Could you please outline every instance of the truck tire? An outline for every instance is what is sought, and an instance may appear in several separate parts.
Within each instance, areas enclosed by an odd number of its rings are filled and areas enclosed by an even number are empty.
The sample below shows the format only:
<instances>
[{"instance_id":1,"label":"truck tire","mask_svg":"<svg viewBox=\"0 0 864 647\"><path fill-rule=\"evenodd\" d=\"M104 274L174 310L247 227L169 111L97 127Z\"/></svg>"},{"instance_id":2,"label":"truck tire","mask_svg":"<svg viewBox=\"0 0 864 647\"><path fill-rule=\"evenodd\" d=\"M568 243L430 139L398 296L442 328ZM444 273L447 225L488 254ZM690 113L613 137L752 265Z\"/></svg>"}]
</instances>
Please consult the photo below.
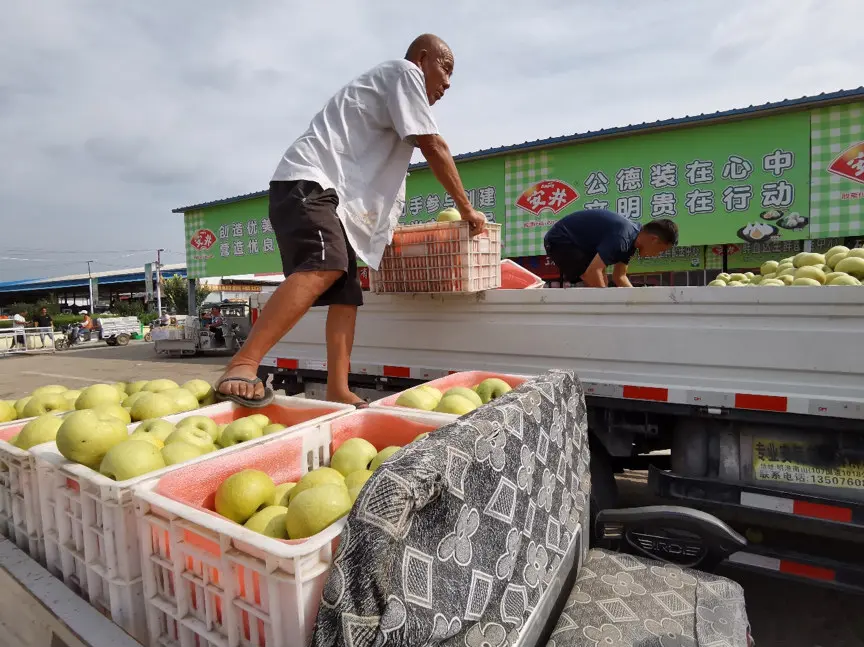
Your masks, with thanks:
<instances>
[{"instance_id":1,"label":"truck tire","mask_svg":"<svg viewBox=\"0 0 864 647\"><path fill-rule=\"evenodd\" d=\"M115 339L115 345L121 346L125 346L129 344L130 338L129 334L124 333L120 333L122 334L117 335Z\"/></svg>"},{"instance_id":2,"label":"truck tire","mask_svg":"<svg viewBox=\"0 0 864 647\"><path fill-rule=\"evenodd\" d=\"M595 439L593 435L589 435L591 488L590 503L590 514L589 518L590 524L589 535L592 546L596 540L594 528L596 516L600 510L616 508L618 499L618 490L610 457L600 441Z\"/></svg>"}]
</instances>

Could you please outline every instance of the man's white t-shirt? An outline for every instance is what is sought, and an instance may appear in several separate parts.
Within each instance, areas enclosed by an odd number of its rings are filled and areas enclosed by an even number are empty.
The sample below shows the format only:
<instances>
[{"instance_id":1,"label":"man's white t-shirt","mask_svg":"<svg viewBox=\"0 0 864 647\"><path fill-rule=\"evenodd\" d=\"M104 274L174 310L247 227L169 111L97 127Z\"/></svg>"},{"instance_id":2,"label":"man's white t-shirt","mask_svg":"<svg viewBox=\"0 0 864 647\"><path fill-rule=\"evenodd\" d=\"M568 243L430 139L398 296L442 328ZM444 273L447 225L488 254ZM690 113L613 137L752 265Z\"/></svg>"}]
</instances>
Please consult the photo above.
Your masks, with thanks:
<instances>
[{"instance_id":1,"label":"man's white t-shirt","mask_svg":"<svg viewBox=\"0 0 864 647\"><path fill-rule=\"evenodd\" d=\"M26 324L26 319L20 314L14 314L12 319L13 321L13 328L24 328Z\"/></svg>"},{"instance_id":2,"label":"man's white t-shirt","mask_svg":"<svg viewBox=\"0 0 864 647\"><path fill-rule=\"evenodd\" d=\"M312 120L306 132L287 149L273 176L274 181L308 180L317 182L324 189L334 188L339 199L337 214L345 229L348 240L359 257L374 269L378 269L385 247L392 241L392 234L404 207L406 174L416 143L415 136L438 134L438 129L426 94L424 75L416 65L406 60L394 60L380 64L355 79L338 91Z\"/></svg>"}]
</instances>

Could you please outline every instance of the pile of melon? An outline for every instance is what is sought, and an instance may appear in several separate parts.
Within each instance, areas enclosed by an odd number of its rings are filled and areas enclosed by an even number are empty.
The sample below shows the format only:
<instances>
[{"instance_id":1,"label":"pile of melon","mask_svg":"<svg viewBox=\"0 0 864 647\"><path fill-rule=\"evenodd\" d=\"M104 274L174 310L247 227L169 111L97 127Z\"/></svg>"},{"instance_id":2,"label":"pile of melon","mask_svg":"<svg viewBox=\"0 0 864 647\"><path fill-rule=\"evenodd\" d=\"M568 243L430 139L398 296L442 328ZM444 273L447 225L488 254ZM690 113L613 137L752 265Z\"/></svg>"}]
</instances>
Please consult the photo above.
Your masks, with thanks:
<instances>
[{"instance_id":1,"label":"pile of melon","mask_svg":"<svg viewBox=\"0 0 864 647\"><path fill-rule=\"evenodd\" d=\"M762 264L758 275L751 272L739 273L721 273L708 285L715 287L735 287L748 286L771 287L798 286L861 286L864 279L864 248L850 249L844 246L836 246L823 253L804 252L778 261L767 261Z\"/></svg>"}]
</instances>

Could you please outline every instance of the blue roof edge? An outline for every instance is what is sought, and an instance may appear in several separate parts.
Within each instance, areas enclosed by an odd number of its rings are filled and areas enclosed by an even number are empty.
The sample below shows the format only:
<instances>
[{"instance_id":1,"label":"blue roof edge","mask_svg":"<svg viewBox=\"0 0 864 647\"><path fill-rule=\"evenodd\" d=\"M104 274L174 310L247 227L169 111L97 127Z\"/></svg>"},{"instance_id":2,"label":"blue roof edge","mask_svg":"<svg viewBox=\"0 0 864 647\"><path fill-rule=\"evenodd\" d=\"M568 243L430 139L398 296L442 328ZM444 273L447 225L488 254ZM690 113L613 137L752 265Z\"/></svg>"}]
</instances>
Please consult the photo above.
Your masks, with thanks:
<instances>
[{"instance_id":1,"label":"blue roof edge","mask_svg":"<svg viewBox=\"0 0 864 647\"><path fill-rule=\"evenodd\" d=\"M74 279L53 279L47 278L28 279L4 282L0 283L0 292L25 292L58 289L66 289L78 287L86 287L89 280L85 277ZM145 273L141 271L102 277L98 277L100 285L110 285L122 283L131 283L145 280ZM176 276L187 276L187 268L178 268L176 269L162 269L162 275L167 277Z\"/></svg>"},{"instance_id":2,"label":"blue roof edge","mask_svg":"<svg viewBox=\"0 0 864 647\"><path fill-rule=\"evenodd\" d=\"M455 162L486 158L516 152L608 137L618 136L672 127L691 125L739 117L744 117L781 110L797 109L824 104L840 103L857 99L864 99L864 85L857 88L801 97L797 99L788 99L740 108L642 123L619 127L606 128L598 130L524 142L520 144L501 146L464 153L454 156ZM171 213L184 213L195 210L239 202L266 196L269 190L264 190L174 209ZM428 168L428 162L419 162L409 166L408 172Z\"/></svg>"}]
</instances>

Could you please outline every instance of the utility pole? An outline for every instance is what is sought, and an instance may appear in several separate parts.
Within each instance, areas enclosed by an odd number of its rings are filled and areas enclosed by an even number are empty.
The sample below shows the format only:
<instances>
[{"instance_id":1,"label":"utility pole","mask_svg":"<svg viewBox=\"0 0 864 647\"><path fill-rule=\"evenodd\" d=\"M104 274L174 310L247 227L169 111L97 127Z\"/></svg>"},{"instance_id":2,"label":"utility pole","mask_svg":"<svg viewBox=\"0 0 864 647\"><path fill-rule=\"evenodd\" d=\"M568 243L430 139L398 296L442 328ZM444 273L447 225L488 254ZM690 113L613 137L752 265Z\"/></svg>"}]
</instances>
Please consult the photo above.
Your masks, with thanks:
<instances>
[{"instance_id":1,"label":"utility pole","mask_svg":"<svg viewBox=\"0 0 864 647\"><path fill-rule=\"evenodd\" d=\"M161 317L162 313L161 300L161 253L165 249L157 249L156 274L156 290L157 310L157 314Z\"/></svg>"},{"instance_id":2,"label":"utility pole","mask_svg":"<svg viewBox=\"0 0 864 647\"><path fill-rule=\"evenodd\" d=\"M91 260L87 260L88 270L88 280L89 302L89 312L92 316L94 313L94 296L93 294L92 283L91 264L96 261Z\"/></svg>"}]
</instances>

